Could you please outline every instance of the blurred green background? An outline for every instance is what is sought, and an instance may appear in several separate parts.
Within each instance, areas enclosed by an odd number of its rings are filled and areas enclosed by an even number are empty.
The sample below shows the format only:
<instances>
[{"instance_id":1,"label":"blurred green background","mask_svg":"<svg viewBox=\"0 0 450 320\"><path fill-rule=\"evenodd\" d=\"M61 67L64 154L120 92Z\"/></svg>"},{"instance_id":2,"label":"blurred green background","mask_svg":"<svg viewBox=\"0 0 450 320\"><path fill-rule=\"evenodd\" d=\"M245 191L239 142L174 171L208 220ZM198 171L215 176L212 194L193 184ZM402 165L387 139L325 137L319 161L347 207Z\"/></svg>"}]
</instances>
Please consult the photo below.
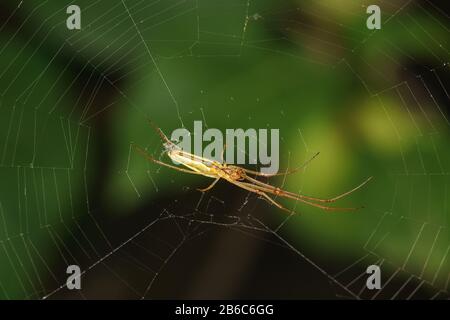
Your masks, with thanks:
<instances>
[{"instance_id":1,"label":"blurred green background","mask_svg":"<svg viewBox=\"0 0 450 320\"><path fill-rule=\"evenodd\" d=\"M0 298L8 299L65 298L413 298L448 298L450 275L449 206L449 56L448 15L437 1L345 1L253 0L75 1L81 9L81 30L66 29L66 7L73 2L49 1L30 3L7 0L0 3ZM209 128L280 128L280 168L297 166L318 151L322 153L301 173L269 181L290 191L326 198L346 190L373 175L369 185L336 204L340 206L366 206L361 212L329 213L291 201L279 200L301 214L290 216L254 196L223 182L205 194L195 191L211 182L206 178L187 175L150 163L129 148L133 141L157 157L163 150L160 139L146 122L149 117L168 134L181 125L192 131L194 120L202 120ZM381 265L384 289L378 292L364 290L367 265ZM81 291L65 289L66 267L76 263L84 271ZM382 30L368 31L366 7L378 3L382 13Z\"/></svg>"}]
</instances>

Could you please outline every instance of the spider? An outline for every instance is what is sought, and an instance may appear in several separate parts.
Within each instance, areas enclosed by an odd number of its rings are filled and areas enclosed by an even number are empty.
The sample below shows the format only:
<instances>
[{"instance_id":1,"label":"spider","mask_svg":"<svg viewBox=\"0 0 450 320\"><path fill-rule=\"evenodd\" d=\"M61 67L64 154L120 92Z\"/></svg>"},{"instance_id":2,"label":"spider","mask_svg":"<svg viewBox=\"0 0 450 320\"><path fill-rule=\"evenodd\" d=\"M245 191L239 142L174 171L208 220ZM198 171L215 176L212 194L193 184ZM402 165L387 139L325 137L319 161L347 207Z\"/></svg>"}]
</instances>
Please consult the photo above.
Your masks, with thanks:
<instances>
[{"instance_id":1,"label":"spider","mask_svg":"<svg viewBox=\"0 0 450 320\"><path fill-rule=\"evenodd\" d=\"M131 143L134 148L146 158L151 161L160 165L179 171L187 173L205 176L215 180L205 188L197 189L198 191L205 192L213 188L220 179L224 179L230 183L248 191L253 192L280 209L290 213L296 213L286 208L269 196L269 194L277 196L292 199L328 211L353 211L363 207L331 207L326 203L332 203L358 190L372 179L372 177L368 178L359 185L348 191L332 198L326 199L318 198L289 192L274 186L262 182L251 176L271 177L291 174L304 168L315 158L319 155L319 151L302 165L295 169L273 174L262 173L237 166L228 164L224 162L223 157L224 148L222 151L222 162L215 161L186 152L170 140L166 136L161 129L148 120L150 124L160 137L165 148L164 153L167 153L168 157L184 166L186 168L180 168L156 159L150 155L144 150L133 143Z\"/></svg>"}]
</instances>

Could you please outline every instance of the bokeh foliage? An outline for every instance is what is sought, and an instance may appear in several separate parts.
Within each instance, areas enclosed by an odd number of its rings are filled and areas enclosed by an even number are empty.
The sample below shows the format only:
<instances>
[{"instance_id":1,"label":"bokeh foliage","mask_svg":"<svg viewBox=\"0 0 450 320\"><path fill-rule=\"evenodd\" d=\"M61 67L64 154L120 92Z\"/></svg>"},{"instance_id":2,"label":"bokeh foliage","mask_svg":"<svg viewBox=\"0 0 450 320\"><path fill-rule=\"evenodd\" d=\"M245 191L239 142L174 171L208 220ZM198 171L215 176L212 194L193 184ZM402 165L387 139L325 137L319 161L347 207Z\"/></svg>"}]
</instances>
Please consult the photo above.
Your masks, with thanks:
<instances>
[{"instance_id":1,"label":"bokeh foliage","mask_svg":"<svg viewBox=\"0 0 450 320\"><path fill-rule=\"evenodd\" d=\"M445 288L449 267L448 253L449 161L448 100L433 100L414 75L419 75L431 88L432 68L445 73L449 69L441 63L448 60L448 35L442 18L419 5L411 5L398 13L394 7L382 6L383 16L392 17L379 32L366 30L364 8L349 1L192 1L126 1L135 25L120 1L76 1L82 9L82 31L70 31L65 28L66 6L63 1L51 1L40 4L23 3L1 34L0 121L1 181L0 185L2 262L0 266L1 296L6 298L43 296L38 283L45 283L56 250L68 250L58 239L58 234L70 233L79 217L96 214L86 198L89 192L112 215L127 215L144 202L183 193L186 186L203 186L208 181L158 168L130 150L130 142L136 142L157 156L162 145L145 120L150 117L167 133L182 125L192 130L193 121L204 119L210 128L280 128L281 138L280 158L283 166L300 164L318 150L321 154L304 173L287 177L284 185L286 189L323 197L337 194L372 175L375 180L340 205L364 204L365 209L357 213L331 214L296 204L301 215L291 219L285 228L294 246L301 243L336 259L354 259L371 250L395 266L433 282L438 288ZM89 189L97 173L93 168L97 161L108 163L104 188L93 193ZM99 145L101 133L108 142L107 159ZM16 1L7 1L3 6L14 10ZM270 215L285 215L275 208L270 208Z\"/></svg>"}]
</instances>

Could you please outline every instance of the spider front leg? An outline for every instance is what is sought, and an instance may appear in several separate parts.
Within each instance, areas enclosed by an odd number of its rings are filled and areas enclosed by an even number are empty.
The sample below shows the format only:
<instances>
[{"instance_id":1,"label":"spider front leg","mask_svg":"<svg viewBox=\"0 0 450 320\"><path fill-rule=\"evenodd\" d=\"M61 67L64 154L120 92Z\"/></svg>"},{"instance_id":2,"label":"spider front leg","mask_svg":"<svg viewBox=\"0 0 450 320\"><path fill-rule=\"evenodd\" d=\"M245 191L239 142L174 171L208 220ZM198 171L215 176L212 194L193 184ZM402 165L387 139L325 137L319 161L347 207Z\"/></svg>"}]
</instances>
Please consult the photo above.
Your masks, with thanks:
<instances>
[{"instance_id":1,"label":"spider front leg","mask_svg":"<svg viewBox=\"0 0 450 320\"><path fill-rule=\"evenodd\" d=\"M291 193L287 194L284 190L277 188L272 187L274 186L263 186L255 184L251 184L246 182L239 182L235 184L247 190L260 194L259 192L275 194L277 196L290 198L303 203L328 211L352 211L360 209L355 207L332 207L320 204L305 200L299 194L295 197L291 196Z\"/></svg>"},{"instance_id":2,"label":"spider front leg","mask_svg":"<svg viewBox=\"0 0 450 320\"><path fill-rule=\"evenodd\" d=\"M354 192L362 187L372 179L372 177L370 177L356 187L352 189L333 198L327 199L318 198L304 195L297 194L283 190L262 182L248 176L245 178L252 183L260 187L265 191L276 194L278 193L282 196L296 200L300 199L299 198L317 202L326 203L331 203L336 201Z\"/></svg>"}]
</instances>

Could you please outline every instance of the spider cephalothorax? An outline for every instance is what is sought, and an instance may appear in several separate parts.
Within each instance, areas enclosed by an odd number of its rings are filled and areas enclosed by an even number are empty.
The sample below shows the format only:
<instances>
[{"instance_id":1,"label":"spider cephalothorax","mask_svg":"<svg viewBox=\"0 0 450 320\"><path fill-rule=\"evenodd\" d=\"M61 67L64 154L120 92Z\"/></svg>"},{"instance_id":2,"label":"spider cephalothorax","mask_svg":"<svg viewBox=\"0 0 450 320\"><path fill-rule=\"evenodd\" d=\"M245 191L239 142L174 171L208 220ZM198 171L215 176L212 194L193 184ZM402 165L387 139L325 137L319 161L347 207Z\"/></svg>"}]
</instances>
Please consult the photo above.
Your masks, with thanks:
<instances>
[{"instance_id":1,"label":"spider cephalothorax","mask_svg":"<svg viewBox=\"0 0 450 320\"><path fill-rule=\"evenodd\" d=\"M226 166L221 169L226 175L229 178L234 181L241 181L245 180L246 176L246 175L245 171L241 168L236 166Z\"/></svg>"}]
</instances>

